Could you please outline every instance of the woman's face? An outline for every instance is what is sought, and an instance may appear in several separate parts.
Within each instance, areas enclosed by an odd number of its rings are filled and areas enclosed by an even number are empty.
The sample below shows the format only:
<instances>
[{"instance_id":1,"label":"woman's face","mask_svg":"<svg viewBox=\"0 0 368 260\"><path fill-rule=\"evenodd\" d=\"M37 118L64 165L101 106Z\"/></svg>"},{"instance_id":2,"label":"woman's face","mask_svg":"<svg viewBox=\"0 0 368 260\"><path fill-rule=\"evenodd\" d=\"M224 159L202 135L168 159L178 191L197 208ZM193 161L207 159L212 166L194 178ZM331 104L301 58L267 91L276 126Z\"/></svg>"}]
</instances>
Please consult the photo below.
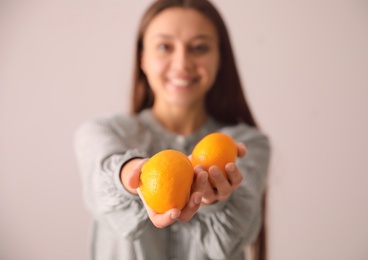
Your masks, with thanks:
<instances>
[{"instance_id":1,"label":"woman's face","mask_svg":"<svg viewBox=\"0 0 368 260\"><path fill-rule=\"evenodd\" d=\"M148 26L143 38L143 50L141 63L141 67L147 78L155 97L155 102L154 106L159 105L168 106L187 106L204 105L205 95L211 87L215 80L219 65L219 39L215 28L210 20L199 12L193 9L175 8L168 8L157 15Z\"/></svg>"}]
</instances>

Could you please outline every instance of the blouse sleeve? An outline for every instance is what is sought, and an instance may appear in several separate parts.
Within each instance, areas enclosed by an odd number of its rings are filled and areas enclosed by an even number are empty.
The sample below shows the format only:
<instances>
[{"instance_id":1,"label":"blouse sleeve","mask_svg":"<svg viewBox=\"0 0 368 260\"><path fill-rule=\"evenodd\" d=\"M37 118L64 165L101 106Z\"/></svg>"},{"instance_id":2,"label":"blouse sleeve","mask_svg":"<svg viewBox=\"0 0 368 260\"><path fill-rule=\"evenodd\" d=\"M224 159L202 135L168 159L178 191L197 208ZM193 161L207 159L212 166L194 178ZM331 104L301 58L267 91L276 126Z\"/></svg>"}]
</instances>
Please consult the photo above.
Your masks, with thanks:
<instances>
[{"instance_id":1,"label":"blouse sleeve","mask_svg":"<svg viewBox=\"0 0 368 260\"><path fill-rule=\"evenodd\" d=\"M125 163L134 158L142 157L148 157L145 153L133 147L140 147L135 144L136 140L130 136L129 132L137 132L137 124L132 119L125 119L127 122L122 121L123 125L129 125L129 131L119 127L118 129L109 119L99 119L82 124L77 130L75 136L75 151L82 178L84 200L87 207L95 217L106 223L112 230L120 235L127 237L134 238L140 235L147 224L148 218L140 198L128 192L121 183L120 178L120 170Z\"/></svg>"},{"instance_id":2,"label":"blouse sleeve","mask_svg":"<svg viewBox=\"0 0 368 260\"><path fill-rule=\"evenodd\" d=\"M232 254L237 254L247 244L253 241L256 237L259 231L262 221L262 197L264 192L270 156L270 147L268 138L264 135L260 134L256 129L248 128L245 132L243 127L223 129L223 131L231 136L238 142L243 142L247 148L247 153L246 157L237 159L237 165L242 172L244 177L242 183L236 191L234 191L227 201L223 201L201 208L191 222L191 232L209 258L224 259L231 259Z\"/></svg>"}]
</instances>

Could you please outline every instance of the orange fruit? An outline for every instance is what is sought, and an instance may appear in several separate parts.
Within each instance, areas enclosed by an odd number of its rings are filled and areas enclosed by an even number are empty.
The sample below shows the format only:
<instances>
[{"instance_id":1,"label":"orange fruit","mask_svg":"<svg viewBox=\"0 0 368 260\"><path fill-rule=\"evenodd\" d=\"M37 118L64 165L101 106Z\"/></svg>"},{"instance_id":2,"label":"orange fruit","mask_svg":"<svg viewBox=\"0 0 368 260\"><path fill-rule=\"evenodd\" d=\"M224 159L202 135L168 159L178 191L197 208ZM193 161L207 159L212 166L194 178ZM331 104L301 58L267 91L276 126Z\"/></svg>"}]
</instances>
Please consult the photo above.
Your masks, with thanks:
<instances>
[{"instance_id":1,"label":"orange fruit","mask_svg":"<svg viewBox=\"0 0 368 260\"><path fill-rule=\"evenodd\" d=\"M217 133L212 133L206 136L197 143L192 152L192 162L193 168L200 164L208 171L208 167L215 165L219 167L226 177L225 165L230 162L235 162L237 157L237 148L236 144L233 139L229 136L223 133L215 132Z\"/></svg>"},{"instance_id":2,"label":"orange fruit","mask_svg":"<svg viewBox=\"0 0 368 260\"><path fill-rule=\"evenodd\" d=\"M164 150L157 153L146 162L142 167L140 178L140 190L148 206L156 212L161 214L172 208L183 209L189 198L194 175L194 171L191 163L188 157L180 151L172 150Z\"/></svg>"}]
</instances>

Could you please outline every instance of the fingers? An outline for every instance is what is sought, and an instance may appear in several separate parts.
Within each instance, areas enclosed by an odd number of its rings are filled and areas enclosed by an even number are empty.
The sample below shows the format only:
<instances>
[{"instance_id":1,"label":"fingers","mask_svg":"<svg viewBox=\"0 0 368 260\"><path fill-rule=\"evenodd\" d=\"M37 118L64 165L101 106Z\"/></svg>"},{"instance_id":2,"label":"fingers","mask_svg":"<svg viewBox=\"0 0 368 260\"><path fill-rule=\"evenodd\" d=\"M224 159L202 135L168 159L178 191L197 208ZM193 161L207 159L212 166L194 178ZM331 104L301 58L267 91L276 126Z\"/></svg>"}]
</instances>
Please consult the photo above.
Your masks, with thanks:
<instances>
[{"instance_id":1,"label":"fingers","mask_svg":"<svg viewBox=\"0 0 368 260\"><path fill-rule=\"evenodd\" d=\"M148 212L150 218L153 224L158 228L163 228L174 223L181 214L181 211L177 209L171 209L167 211L163 214L158 214L153 211L151 210L153 209L148 209L152 212Z\"/></svg>"},{"instance_id":2,"label":"fingers","mask_svg":"<svg viewBox=\"0 0 368 260\"><path fill-rule=\"evenodd\" d=\"M236 163L228 163L225 167L230 185L232 186L232 189L236 189L241 183L243 179L243 175L235 164Z\"/></svg>"},{"instance_id":3,"label":"fingers","mask_svg":"<svg viewBox=\"0 0 368 260\"><path fill-rule=\"evenodd\" d=\"M182 212L178 209L171 209L162 214L157 213L150 208L147 204L143 197L139 188L138 187L137 191L144 205L150 219L153 224L158 228L163 228L175 222L180 215L181 213Z\"/></svg>"},{"instance_id":4,"label":"fingers","mask_svg":"<svg viewBox=\"0 0 368 260\"><path fill-rule=\"evenodd\" d=\"M209 169L209 175L214 188L215 196L217 200L224 200L230 195L233 190L229 182L225 176L217 166L211 166Z\"/></svg>"},{"instance_id":5,"label":"fingers","mask_svg":"<svg viewBox=\"0 0 368 260\"><path fill-rule=\"evenodd\" d=\"M138 188L140 183L140 179L141 169L143 165L149 159L142 159L138 161L134 167L130 173L129 171L127 178L127 182L130 187L134 189L136 189Z\"/></svg>"},{"instance_id":6,"label":"fingers","mask_svg":"<svg viewBox=\"0 0 368 260\"><path fill-rule=\"evenodd\" d=\"M247 153L246 147L245 144L239 142L237 143L236 144L238 151L238 152L237 156L240 157L244 157Z\"/></svg>"},{"instance_id":7,"label":"fingers","mask_svg":"<svg viewBox=\"0 0 368 260\"><path fill-rule=\"evenodd\" d=\"M209 182L206 188L205 192L203 196L202 201L205 204L211 204L217 201L217 189L213 188L213 187Z\"/></svg>"},{"instance_id":8,"label":"fingers","mask_svg":"<svg viewBox=\"0 0 368 260\"><path fill-rule=\"evenodd\" d=\"M202 197L202 203L206 204L210 204L214 202L216 199L216 195L214 189L211 184L207 182L207 185L205 189L204 193ZM194 168L195 174L197 174L203 170L204 170L204 167L202 165L198 165ZM208 180L212 181L211 182L212 184L213 180L210 180L210 176L208 175Z\"/></svg>"},{"instance_id":9,"label":"fingers","mask_svg":"<svg viewBox=\"0 0 368 260\"><path fill-rule=\"evenodd\" d=\"M194 170L195 176L197 176L199 172L204 171L204 167L203 166L199 164L200 165L195 166Z\"/></svg>"},{"instance_id":10,"label":"fingers","mask_svg":"<svg viewBox=\"0 0 368 260\"><path fill-rule=\"evenodd\" d=\"M208 185L205 191L202 201L207 204L213 203L219 200L226 200L231 194L241 183L243 179L243 175L238 168L235 163L228 163L225 168L227 174L227 178L216 165L209 168L209 177L211 185Z\"/></svg>"},{"instance_id":11,"label":"fingers","mask_svg":"<svg viewBox=\"0 0 368 260\"><path fill-rule=\"evenodd\" d=\"M185 222L189 221L197 211L201 204L203 195L206 189L206 188L208 181L208 173L199 168L196 170L199 171L196 175L193 186L189 201L188 202L182 211L181 215L179 216L178 220Z\"/></svg>"}]
</instances>

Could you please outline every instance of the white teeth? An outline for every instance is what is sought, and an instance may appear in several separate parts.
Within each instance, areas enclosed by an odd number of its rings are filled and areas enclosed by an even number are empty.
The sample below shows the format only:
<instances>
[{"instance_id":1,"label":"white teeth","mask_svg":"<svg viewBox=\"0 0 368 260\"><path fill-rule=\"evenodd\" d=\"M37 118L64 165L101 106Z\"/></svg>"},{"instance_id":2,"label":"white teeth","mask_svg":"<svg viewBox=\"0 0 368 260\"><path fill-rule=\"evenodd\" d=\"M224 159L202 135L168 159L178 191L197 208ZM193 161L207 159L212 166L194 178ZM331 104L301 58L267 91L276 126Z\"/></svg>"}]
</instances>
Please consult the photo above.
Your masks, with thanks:
<instances>
[{"instance_id":1,"label":"white teeth","mask_svg":"<svg viewBox=\"0 0 368 260\"><path fill-rule=\"evenodd\" d=\"M177 86L178 87L185 87L189 85L190 84L190 80L178 79L172 79L171 81L173 85Z\"/></svg>"}]
</instances>

